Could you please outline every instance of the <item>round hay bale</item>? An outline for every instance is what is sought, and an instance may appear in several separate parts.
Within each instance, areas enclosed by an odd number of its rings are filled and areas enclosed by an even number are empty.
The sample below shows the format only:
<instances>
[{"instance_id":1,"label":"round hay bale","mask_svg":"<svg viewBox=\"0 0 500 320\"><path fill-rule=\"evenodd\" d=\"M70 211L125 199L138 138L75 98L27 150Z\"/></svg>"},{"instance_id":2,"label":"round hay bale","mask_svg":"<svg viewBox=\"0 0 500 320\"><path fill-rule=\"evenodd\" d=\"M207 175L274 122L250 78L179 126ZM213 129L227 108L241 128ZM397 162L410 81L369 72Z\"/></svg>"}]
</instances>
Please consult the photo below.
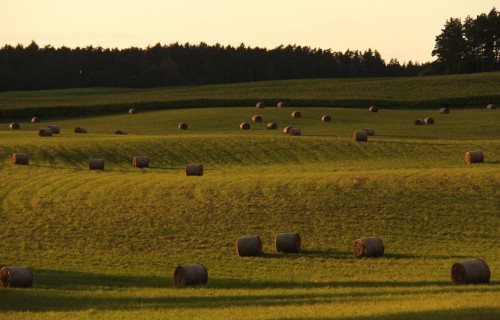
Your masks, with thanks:
<instances>
[{"instance_id":1,"label":"round hay bale","mask_svg":"<svg viewBox=\"0 0 500 320\"><path fill-rule=\"evenodd\" d=\"M244 122L240 124L240 129L243 130L249 130L250 128L250 124L246 122Z\"/></svg>"},{"instance_id":2,"label":"round hay bale","mask_svg":"<svg viewBox=\"0 0 500 320\"><path fill-rule=\"evenodd\" d=\"M489 104L486 106L486 110L487 109L491 110L496 108L494 104Z\"/></svg>"},{"instance_id":3,"label":"round hay bale","mask_svg":"<svg viewBox=\"0 0 500 320\"><path fill-rule=\"evenodd\" d=\"M420 119L418 119L414 121L415 125L423 125L425 124L424 120Z\"/></svg>"},{"instance_id":4,"label":"round hay bale","mask_svg":"<svg viewBox=\"0 0 500 320\"><path fill-rule=\"evenodd\" d=\"M321 117L321 121L324 122L331 122L332 120L331 116L329 115L324 115Z\"/></svg>"},{"instance_id":5,"label":"round hay bale","mask_svg":"<svg viewBox=\"0 0 500 320\"><path fill-rule=\"evenodd\" d=\"M300 136L301 134L301 130L298 128L290 128L292 129L288 130L288 134L294 136Z\"/></svg>"},{"instance_id":6,"label":"round hay bale","mask_svg":"<svg viewBox=\"0 0 500 320\"><path fill-rule=\"evenodd\" d=\"M364 128L363 131L364 131L368 134L366 135L373 136L375 135L375 129L373 128Z\"/></svg>"},{"instance_id":7,"label":"round hay bale","mask_svg":"<svg viewBox=\"0 0 500 320\"><path fill-rule=\"evenodd\" d=\"M430 125L434 124L434 119L429 117L425 117L427 118L424 118L424 122L426 125Z\"/></svg>"},{"instance_id":8,"label":"round hay bale","mask_svg":"<svg viewBox=\"0 0 500 320\"><path fill-rule=\"evenodd\" d=\"M181 265L177 266L174 272L174 282L177 287L190 286L188 285L206 284L208 280L208 273L206 268L201 264L191 264L189 265Z\"/></svg>"},{"instance_id":9,"label":"round hay bale","mask_svg":"<svg viewBox=\"0 0 500 320\"><path fill-rule=\"evenodd\" d=\"M467 164L476 163L480 163L484 162L484 156L482 152L480 151L470 151L465 153L465 161Z\"/></svg>"},{"instance_id":10,"label":"round hay bale","mask_svg":"<svg viewBox=\"0 0 500 320\"><path fill-rule=\"evenodd\" d=\"M32 116L31 123L39 123L40 121L39 117L35 117L37 116L33 117Z\"/></svg>"},{"instance_id":11,"label":"round hay bale","mask_svg":"<svg viewBox=\"0 0 500 320\"><path fill-rule=\"evenodd\" d=\"M115 134L120 135L126 135L127 133L121 130L117 130L116 129Z\"/></svg>"},{"instance_id":12,"label":"round hay bale","mask_svg":"<svg viewBox=\"0 0 500 320\"><path fill-rule=\"evenodd\" d=\"M188 127L187 123L181 122L180 124L179 122L178 129L183 130L187 130L188 128Z\"/></svg>"},{"instance_id":13,"label":"round hay bale","mask_svg":"<svg viewBox=\"0 0 500 320\"><path fill-rule=\"evenodd\" d=\"M104 170L104 160L102 159L91 158L90 160L89 158L89 169L92 170Z\"/></svg>"},{"instance_id":14,"label":"round hay bale","mask_svg":"<svg viewBox=\"0 0 500 320\"><path fill-rule=\"evenodd\" d=\"M368 140L368 136L367 132L363 131L354 131L353 137L354 139L354 141L363 141L367 142Z\"/></svg>"},{"instance_id":15,"label":"round hay bale","mask_svg":"<svg viewBox=\"0 0 500 320\"><path fill-rule=\"evenodd\" d=\"M82 127L77 127L74 129L74 133L87 133L87 129Z\"/></svg>"},{"instance_id":16,"label":"round hay bale","mask_svg":"<svg viewBox=\"0 0 500 320\"><path fill-rule=\"evenodd\" d=\"M358 239L354 241L353 250L354 255L358 258L365 257L376 257L384 255L384 247L383 243L381 239L377 237L366 237L364 238Z\"/></svg>"},{"instance_id":17,"label":"round hay bale","mask_svg":"<svg viewBox=\"0 0 500 320\"><path fill-rule=\"evenodd\" d=\"M276 235L275 240L276 250L277 252L290 253L296 252L300 250L301 248L301 238L299 234L297 233L282 233Z\"/></svg>"},{"instance_id":18,"label":"round hay bale","mask_svg":"<svg viewBox=\"0 0 500 320\"><path fill-rule=\"evenodd\" d=\"M38 130L38 135L42 137L51 136L52 136L52 130L50 128L46 127L47 128L42 128Z\"/></svg>"},{"instance_id":19,"label":"round hay bale","mask_svg":"<svg viewBox=\"0 0 500 320\"><path fill-rule=\"evenodd\" d=\"M56 125L48 125L47 127L51 129L53 135L54 134L60 134L60 127Z\"/></svg>"},{"instance_id":20,"label":"round hay bale","mask_svg":"<svg viewBox=\"0 0 500 320\"><path fill-rule=\"evenodd\" d=\"M277 107L280 108L286 107L286 103L282 101L281 101L277 103Z\"/></svg>"},{"instance_id":21,"label":"round hay bale","mask_svg":"<svg viewBox=\"0 0 500 320\"><path fill-rule=\"evenodd\" d=\"M379 110L378 108L374 106L370 106L368 109L369 112L378 112Z\"/></svg>"},{"instance_id":22,"label":"round hay bale","mask_svg":"<svg viewBox=\"0 0 500 320\"><path fill-rule=\"evenodd\" d=\"M444 107L439 109L439 113L444 114L449 114L450 112L451 111L447 108Z\"/></svg>"},{"instance_id":23,"label":"round hay bale","mask_svg":"<svg viewBox=\"0 0 500 320\"><path fill-rule=\"evenodd\" d=\"M252 235L254 236L249 236L241 237L237 239L236 244L237 254L242 257L245 256L255 256L261 254L263 250L262 243L260 237L257 235Z\"/></svg>"},{"instance_id":24,"label":"round hay bale","mask_svg":"<svg viewBox=\"0 0 500 320\"><path fill-rule=\"evenodd\" d=\"M185 166L185 170L186 176L202 176L203 174L203 165L201 164L186 164Z\"/></svg>"},{"instance_id":25,"label":"round hay bale","mask_svg":"<svg viewBox=\"0 0 500 320\"><path fill-rule=\"evenodd\" d=\"M29 155L26 153L14 153L12 157L12 163L15 165L28 165L29 163Z\"/></svg>"},{"instance_id":26,"label":"round hay bale","mask_svg":"<svg viewBox=\"0 0 500 320\"><path fill-rule=\"evenodd\" d=\"M265 104L262 102L257 102L256 104L256 108L261 109L265 108Z\"/></svg>"},{"instance_id":27,"label":"round hay bale","mask_svg":"<svg viewBox=\"0 0 500 320\"><path fill-rule=\"evenodd\" d=\"M131 114L136 114L139 112L137 111L139 110L133 108L129 109L128 113Z\"/></svg>"},{"instance_id":28,"label":"round hay bale","mask_svg":"<svg viewBox=\"0 0 500 320\"><path fill-rule=\"evenodd\" d=\"M12 130L19 130L20 128L20 127L19 123L15 122L11 122L13 123L10 123L9 128Z\"/></svg>"},{"instance_id":29,"label":"round hay bale","mask_svg":"<svg viewBox=\"0 0 500 320\"><path fill-rule=\"evenodd\" d=\"M453 264L451 270L451 274L452 280L454 284L473 284L490 283L490 270L486 262L482 259L474 259L476 260L471 260L459 262Z\"/></svg>"},{"instance_id":30,"label":"round hay bale","mask_svg":"<svg viewBox=\"0 0 500 320\"><path fill-rule=\"evenodd\" d=\"M135 168L148 168L149 166L149 157L145 156L134 156L132 166Z\"/></svg>"},{"instance_id":31,"label":"round hay bale","mask_svg":"<svg viewBox=\"0 0 500 320\"><path fill-rule=\"evenodd\" d=\"M301 118L301 113L298 111L293 111L291 114L292 117L295 118Z\"/></svg>"},{"instance_id":32,"label":"round hay bale","mask_svg":"<svg viewBox=\"0 0 500 320\"><path fill-rule=\"evenodd\" d=\"M259 122L259 123L262 122L263 118L262 120L262 116L258 115L254 115L252 118L252 121L256 123Z\"/></svg>"},{"instance_id":33,"label":"round hay bale","mask_svg":"<svg viewBox=\"0 0 500 320\"><path fill-rule=\"evenodd\" d=\"M21 287L31 287L33 283L33 272L31 268L27 266L11 266L7 267L0 268L0 288Z\"/></svg>"},{"instance_id":34,"label":"round hay bale","mask_svg":"<svg viewBox=\"0 0 500 320\"><path fill-rule=\"evenodd\" d=\"M293 127L288 126L283 129L283 133L288 134L289 134L290 130L294 129L293 128Z\"/></svg>"},{"instance_id":35,"label":"round hay bale","mask_svg":"<svg viewBox=\"0 0 500 320\"><path fill-rule=\"evenodd\" d=\"M268 123L266 127L269 130L273 130L277 129L278 126L276 122L270 122L272 123Z\"/></svg>"}]
</instances>

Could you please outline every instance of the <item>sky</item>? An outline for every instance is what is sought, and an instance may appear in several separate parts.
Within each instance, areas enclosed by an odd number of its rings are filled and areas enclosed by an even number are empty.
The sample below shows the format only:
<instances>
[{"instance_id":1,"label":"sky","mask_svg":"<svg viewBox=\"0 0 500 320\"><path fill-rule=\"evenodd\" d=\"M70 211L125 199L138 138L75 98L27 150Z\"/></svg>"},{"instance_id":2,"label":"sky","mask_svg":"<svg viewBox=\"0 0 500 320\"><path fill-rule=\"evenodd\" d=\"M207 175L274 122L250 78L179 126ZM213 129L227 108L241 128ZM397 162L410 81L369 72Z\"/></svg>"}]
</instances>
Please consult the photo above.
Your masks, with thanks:
<instances>
[{"instance_id":1,"label":"sky","mask_svg":"<svg viewBox=\"0 0 500 320\"><path fill-rule=\"evenodd\" d=\"M47 45L57 48L64 46L72 48L89 46L111 48L148 47L159 43L166 45L177 42L196 44L204 42L210 45L216 44L238 46L243 42L246 46L272 49L281 45L298 45L344 52L348 49L364 51L368 49L378 50L387 63L393 57L401 62L426 62L436 60L431 54L435 44L435 39L450 17L463 19L469 15L474 18L479 14L488 12L495 6L500 9L500 0L275 0L63 0L0 0L0 46L21 44L27 46L34 40L41 48Z\"/></svg>"}]
</instances>

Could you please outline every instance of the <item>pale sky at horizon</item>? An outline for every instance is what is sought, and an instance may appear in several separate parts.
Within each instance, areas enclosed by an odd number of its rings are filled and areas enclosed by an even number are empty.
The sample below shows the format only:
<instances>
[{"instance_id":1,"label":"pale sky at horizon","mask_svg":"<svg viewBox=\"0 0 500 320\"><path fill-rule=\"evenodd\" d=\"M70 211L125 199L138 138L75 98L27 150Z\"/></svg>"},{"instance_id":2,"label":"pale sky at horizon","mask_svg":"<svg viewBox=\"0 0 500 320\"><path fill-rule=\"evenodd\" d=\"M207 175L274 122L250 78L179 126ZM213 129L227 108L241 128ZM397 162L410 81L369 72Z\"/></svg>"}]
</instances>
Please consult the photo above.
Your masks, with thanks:
<instances>
[{"instance_id":1,"label":"pale sky at horizon","mask_svg":"<svg viewBox=\"0 0 500 320\"><path fill-rule=\"evenodd\" d=\"M204 42L210 45L216 44L237 46L241 43L253 47L265 47L270 49L283 45L293 44L344 52L348 49L365 51L369 48L379 51L386 62L393 58L403 61L425 62L435 60L431 55L437 37L449 17L464 19L468 15L474 18L479 14L488 12L495 6L500 10L500 0L422 0L418 1L392 0L359 0L355 1L341 0L255 0L251 1L225 0L184 0L176 1L164 0L86 0L82 1L68 0L0 0L0 46L22 44L26 46L33 40L41 47L48 45L58 48L64 46L72 48L90 46L108 48L148 47L160 43L166 45L177 42L196 44Z\"/></svg>"}]
</instances>

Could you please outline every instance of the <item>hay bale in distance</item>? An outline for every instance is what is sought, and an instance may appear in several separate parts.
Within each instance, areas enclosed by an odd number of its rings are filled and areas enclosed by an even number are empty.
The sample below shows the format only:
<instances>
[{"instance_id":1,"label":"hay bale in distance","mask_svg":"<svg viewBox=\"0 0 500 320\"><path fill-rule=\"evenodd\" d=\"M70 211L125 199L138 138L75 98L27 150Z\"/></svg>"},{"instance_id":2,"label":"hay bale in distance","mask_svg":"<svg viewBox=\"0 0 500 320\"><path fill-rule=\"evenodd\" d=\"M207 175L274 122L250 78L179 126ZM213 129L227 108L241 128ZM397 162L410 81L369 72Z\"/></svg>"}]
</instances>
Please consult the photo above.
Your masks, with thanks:
<instances>
[{"instance_id":1,"label":"hay bale in distance","mask_svg":"<svg viewBox=\"0 0 500 320\"><path fill-rule=\"evenodd\" d=\"M33 117L32 116L31 123L39 123L40 121L39 117L35 117L37 116Z\"/></svg>"},{"instance_id":2,"label":"hay bale in distance","mask_svg":"<svg viewBox=\"0 0 500 320\"><path fill-rule=\"evenodd\" d=\"M262 102L257 102L256 104L256 108L261 109L265 108L265 104Z\"/></svg>"},{"instance_id":3,"label":"hay bale in distance","mask_svg":"<svg viewBox=\"0 0 500 320\"><path fill-rule=\"evenodd\" d=\"M249 130L250 128L250 124L246 122L242 122L240 125L240 129L243 130Z\"/></svg>"},{"instance_id":4,"label":"hay bale in distance","mask_svg":"<svg viewBox=\"0 0 500 320\"><path fill-rule=\"evenodd\" d=\"M129 109L128 113L131 114L136 114L139 112L137 111L139 110L133 108Z\"/></svg>"},{"instance_id":5,"label":"hay bale in distance","mask_svg":"<svg viewBox=\"0 0 500 320\"><path fill-rule=\"evenodd\" d=\"M260 237L257 235L252 235L254 236L249 236L241 237L237 239L236 244L237 254L242 257L245 256L255 256L261 254L263 250L262 243Z\"/></svg>"},{"instance_id":6,"label":"hay bale in distance","mask_svg":"<svg viewBox=\"0 0 500 320\"><path fill-rule=\"evenodd\" d=\"M187 265L181 265L177 266L174 272L174 282L177 287L182 287L192 285L202 284L206 284L208 280L208 273L206 268L201 264L191 264Z\"/></svg>"},{"instance_id":7,"label":"hay bale in distance","mask_svg":"<svg viewBox=\"0 0 500 320\"><path fill-rule=\"evenodd\" d=\"M490 270L486 262L482 259L474 259L476 260L471 260L459 262L453 264L451 270L451 275L453 283L458 284L475 284L490 283Z\"/></svg>"},{"instance_id":8,"label":"hay bale in distance","mask_svg":"<svg viewBox=\"0 0 500 320\"><path fill-rule=\"evenodd\" d=\"M38 130L38 135L42 137L51 136L52 136L52 130L50 128L46 127L47 128L42 128Z\"/></svg>"},{"instance_id":9,"label":"hay bale in distance","mask_svg":"<svg viewBox=\"0 0 500 320\"><path fill-rule=\"evenodd\" d=\"M482 152L480 151L470 151L465 153L465 160L467 164L476 163L480 163L484 162L484 156Z\"/></svg>"},{"instance_id":10,"label":"hay bale in distance","mask_svg":"<svg viewBox=\"0 0 500 320\"><path fill-rule=\"evenodd\" d=\"M188 127L187 123L181 122L180 124L179 122L178 129L183 130L187 130L188 128Z\"/></svg>"},{"instance_id":11,"label":"hay bale in distance","mask_svg":"<svg viewBox=\"0 0 500 320\"><path fill-rule=\"evenodd\" d=\"M368 136L367 132L363 131L354 131L353 137L354 139L354 141L363 141L367 142L368 140Z\"/></svg>"},{"instance_id":12,"label":"hay bale in distance","mask_svg":"<svg viewBox=\"0 0 500 320\"><path fill-rule=\"evenodd\" d=\"M383 243L381 239L377 237L365 237L354 241L353 250L354 255L358 258L365 257L378 257L384 255L384 247Z\"/></svg>"},{"instance_id":13,"label":"hay bale in distance","mask_svg":"<svg viewBox=\"0 0 500 320\"><path fill-rule=\"evenodd\" d=\"M290 133L288 132L294 128L290 126L288 126L283 129L283 133L288 134Z\"/></svg>"},{"instance_id":14,"label":"hay bale in distance","mask_svg":"<svg viewBox=\"0 0 500 320\"><path fill-rule=\"evenodd\" d=\"M20 127L19 123L15 122L13 122L9 124L9 128L12 130L19 130L20 128Z\"/></svg>"},{"instance_id":15,"label":"hay bale in distance","mask_svg":"<svg viewBox=\"0 0 500 320\"><path fill-rule=\"evenodd\" d=\"M275 240L276 250L277 252L290 253L296 252L300 250L301 248L301 238L299 234L297 233L282 233L276 235Z\"/></svg>"},{"instance_id":16,"label":"hay bale in distance","mask_svg":"<svg viewBox=\"0 0 500 320\"><path fill-rule=\"evenodd\" d=\"M256 123L259 122L259 123L262 122L263 118L262 120L262 116L258 115L254 115L252 118L252 121Z\"/></svg>"},{"instance_id":17,"label":"hay bale in distance","mask_svg":"<svg viewBox=\"0 0 500 320\"><path fill-rule=\"evenodd\" d=\"M149 157L145 156L134 156L132 166L135 168L148 168L149 166Z\"/></svg>"},{"instance_id":18,"label":"hay bale in distance","mask_svg":"<svg viewBox=\"0 0 500 320\"><path fill-rule=\"evenodd\" d=\"M29 155L26 153L14 153L12 157L12 163L15 165L28 165L29 163Z\"/></svg>"},{"instance_id":19,"label":"hay bale in distance","mask_svg":"<svg viewBox=\"0 0 500 320\"><path fill-rule=\"evenodd\" d=\"M185 166L185 170L186 176L202 176L203 174L203 165L201 164L186 164Z\"/></svg>"},{"instance_id":20,"label":"hay bale in distance","mask_svg":"<svg viewBox=\"0 0 500 320\"><path fill-rule=\"evenodd\" d=\"M92 170L104 170L104 160L102 159L91 158L90 160L89 158L89 169Z\"/></svg>"},{"instance_id":21,"label":"hay bale in distance","mask_svg":"<svg viewBox=\"0 0 500 320\"><path fill-rule=\"evenodd\" d=\"M281 101L277 103L277 107L280 108L286 107L286 103L282 101Z\"/></svg>"},{"instance_id":22,"label":"hay bale in distance","mask_svg":"<svg viewBox=\"0 0 500 320\"><path fill-rule=\"evenodd\" d=\"M121 130L117 130L116 129L115 134L120 135L127 135L127 132L125 132Z\"/></svg>"},{"instance_id":23,"label":"hay bale in distance","mask_svg":"<svg viewBox=\"0 0 500 320\"><path fill-rule=\"evenodd\" d=\"M87 129L82 127L77 127L74 129L74 133L87 133Z\"/></svg>"},{"instance_id":24,"label":"hay bale in distance","mask_svg":"<svg viewBox=\"0 0 500 320\"><path fill-rule=\"evenodd\" d=\"M420 119L418 119L414 121L415 125L423 125L425 124L424 120Z\"/></svg>"},{"instance_id":25,"label":"hay bale in distance","mask_svg":"<svg viewBox=\"0 0 500 320\"><path fill-rule=\"evenodd\" d=\"M53 135L54 134L60 134L60 127L56 125L48 125L47 127L51 129Z\"/></svg>"},{"instance_id":26,"label":"hay bale in distance","mask_svg":"<svg viewBox=\"0 0 500 320\"><path fill-rule=\"evenodd\" d=\"M298 128L290 128L292 129L288 130L288 134L294 136L300 136L301 134L301 130Z\"/></svg>"},{"instance_id":27,"label":"hay bale in distance","mask_svg":"<svg viewBox=\"0 0 500 320\"><path fill-rule=\"evenodd\" d=\"M368 109L369 112L375 112L375 113L379 111L379 110L378 108L374 106L370 106Z\"/></svg>"},{"instance_id":28,"label":"hay bale in distance","mask_svg":"<svg viewBox=\"0 0 500 320\"><path fill-rule=\"evenodd\" d=\"M489 104L486 106L486 110L487 109L491 110L496 108L494 104Z\"/></svg>"},{"instance_id":29,"label":"hay bale in distance","mask_svg":"<svg viewBox=\"0 0 500 320\"><path fill-rule=\"evenodd\" d=\"M33 283L33 272L31 268L27 266L10 266L8 267L4 267L0 269L0 288L31 287Z\"/></svg>"},{"instance_id":30,"label":"hay bale in distance","mask_svg":"<svg viewBox=\"0 0 500 320\"><path fill-rule=\"evenodd\" d=\"M424 118L424 122L426 125L430 125L434 124L434 119L429 117L425 117L427 118Z\"/></svg>"},{"instance_id":31,"label":"hay bale in distance","mask_svg":"<svg viewBox=\"0 0 500 320\"><path fill-rule=\"evenodd\" d=\"M321 117L321 121L324 122L331 122L332 120L331 116L329 115L324 115Z\"/></svg>"},{"instance_id":32,"label":"hay bale in distance","mask_svg":"<svg viewBox=\"0 0 500 320\"><path fill-rule=\"evenodd\" d=\"M301 118L301 113L298 111L293 111L291 114L292 117L295 118Z\"/></svg>"},{"instance_id":33,"label":"hay bale in distance","mask_svg":"<svg viewBox=\"0 0 500 320\"><path fill-rule=\"evenodd\" d=\"M266 128L269 130L273 130L277 129L278 126L276 122L271 122L267 124Z\"/></svg>"},{"instance_id":34,"label":"hay bale in distance","mask_svg":"<svg viewBox=\"0 0 500 320\"><path fill-rule=\"evenodd\" d=\"M364 131L368 134L366 135L373 136L375 135L375 129L373 128L364 128L363 131Z\"/></svg>"},{"instance_id":35,"label":"hay bale in distance","mask_svg":"<svg viewBox=\"0 0 500 320\"><path fill-rule=\"evenodd\" d=\"M451 111L447 108L444 107L439 109L439 113L444 114L449 114L450 112Z\"/></svg>"}]
</instances>

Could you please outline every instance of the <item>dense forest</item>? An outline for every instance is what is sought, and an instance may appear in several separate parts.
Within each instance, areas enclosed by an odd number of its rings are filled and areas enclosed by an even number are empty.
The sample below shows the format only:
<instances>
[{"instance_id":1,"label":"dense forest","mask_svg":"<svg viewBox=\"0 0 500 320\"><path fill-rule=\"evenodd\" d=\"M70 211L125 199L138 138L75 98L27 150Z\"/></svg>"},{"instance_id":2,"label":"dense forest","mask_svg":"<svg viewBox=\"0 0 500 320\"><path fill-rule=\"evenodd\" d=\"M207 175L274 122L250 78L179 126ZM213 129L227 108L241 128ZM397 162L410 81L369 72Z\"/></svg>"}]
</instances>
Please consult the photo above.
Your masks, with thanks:
<instances>
[{"instance_id":1,"label":"dense forest","mask_svg":"<svg viewBox=\"0 0 500 320\"><path fill-rule=\"evenodd\" d=\"M305 78L387 77L492 71L500 69L500 16L494 7L489 14L483 14L474 19L467 17L464 23L454 18L447 20L441 34L436 37L436 45L432 54L437 57L437 61L421 64L410 61L402 64L395 58L386 63L377 50L368 49L364 51L350 50L343 52L292 45L282 46L272 49L247 47L243 43L239 47L201 44L177 43L166 45L157 44L146 48L108 49L90 46L83 48L55 48L51 46L39 47L34 41L26 47L20 44L13 46L7 45L0 49L0 91L84 87L134 87L138 88L183 85L224 83Z\"/></svg>"}]
</instances>

